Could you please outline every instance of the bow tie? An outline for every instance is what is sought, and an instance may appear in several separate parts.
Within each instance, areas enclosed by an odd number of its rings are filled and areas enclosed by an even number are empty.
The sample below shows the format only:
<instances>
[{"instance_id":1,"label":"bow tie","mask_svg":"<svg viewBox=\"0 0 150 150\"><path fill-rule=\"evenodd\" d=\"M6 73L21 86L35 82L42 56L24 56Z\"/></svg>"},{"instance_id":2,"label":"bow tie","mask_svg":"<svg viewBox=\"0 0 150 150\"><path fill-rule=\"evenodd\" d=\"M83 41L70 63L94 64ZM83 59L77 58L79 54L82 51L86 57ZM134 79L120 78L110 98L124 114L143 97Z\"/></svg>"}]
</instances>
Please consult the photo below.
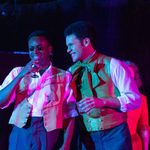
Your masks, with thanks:
<instances>
[{"instance_id":1,"label":"bow tie","mask_svg":"<svg viewBox=\"0 0 150 150\"><path fill-rule=\"evenodd\" d=\"M98 71L99 73L100 69L103 69L104 68L104 64L98 64L95 62L88 62L90 63L82 62L79 61L73 65L70 69L71 74L72 72L73 77L73 81L76 81L80 73L82 72L81 79L80 79L82 83L82 87L86 88L85 93L83 93L87 96L94 96L93 94L93 90L91 90L100 84L100 82L104 82L100 77L99 75L98 77Z\"/></svg>"}]
</instances>

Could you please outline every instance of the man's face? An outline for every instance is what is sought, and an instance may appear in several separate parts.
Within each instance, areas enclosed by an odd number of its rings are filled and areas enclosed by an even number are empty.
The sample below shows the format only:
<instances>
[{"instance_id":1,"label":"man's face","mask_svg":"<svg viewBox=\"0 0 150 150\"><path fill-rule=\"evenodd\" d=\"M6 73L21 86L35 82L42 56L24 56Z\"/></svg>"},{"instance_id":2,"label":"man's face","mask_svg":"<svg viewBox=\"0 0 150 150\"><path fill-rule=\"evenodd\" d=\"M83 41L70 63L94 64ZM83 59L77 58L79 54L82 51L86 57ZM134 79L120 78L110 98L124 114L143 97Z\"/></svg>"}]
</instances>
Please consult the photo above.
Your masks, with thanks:
<instances>
[{"instance_id":1,"label":"man's face","mask_svg":"<svg viewBox=\"0 0 150 150\"><path fill-rule=\"evenodd\" d=\"M40 66L45 65L45 63L49 62L49 55L52 51L52 49L45 37L41 36L37 36L30 38L28 42L29 54L29 55L31 59L32 60L33 60L36 65Z\"/></svg>"},{"instance_id":2,"label":"man's face","mask_svg":"<svg viewBox=\"0 0 150 150\"><path fill-rule=\"evenodd\" d=\"M82 41L81 41L73 34L66 36L66 41L67 51L71 56L73 62L80 61L78 60L82 61L84 58L84 45L82 43Z\"/></svg>"}]
</instances>

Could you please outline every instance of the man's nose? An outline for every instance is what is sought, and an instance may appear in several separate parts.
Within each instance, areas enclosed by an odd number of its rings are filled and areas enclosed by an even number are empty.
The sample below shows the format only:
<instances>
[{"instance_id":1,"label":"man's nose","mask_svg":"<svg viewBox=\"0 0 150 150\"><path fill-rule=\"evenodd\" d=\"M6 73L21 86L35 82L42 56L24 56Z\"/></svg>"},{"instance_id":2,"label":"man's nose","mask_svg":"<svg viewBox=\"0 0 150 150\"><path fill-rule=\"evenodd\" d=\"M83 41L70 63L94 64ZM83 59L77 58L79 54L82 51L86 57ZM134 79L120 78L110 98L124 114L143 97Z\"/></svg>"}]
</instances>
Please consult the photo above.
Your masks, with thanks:
<instances>
[{"instance_id":1,"label":"man's nose","mask_svg":"<svg viewBox=\"0 0 150 150\"><path fill-rule=\"evenodd\" d=\"M36 54L39 53L39 49L35 47L34 50L35 55Z\"/></svg>"}]
</instances>

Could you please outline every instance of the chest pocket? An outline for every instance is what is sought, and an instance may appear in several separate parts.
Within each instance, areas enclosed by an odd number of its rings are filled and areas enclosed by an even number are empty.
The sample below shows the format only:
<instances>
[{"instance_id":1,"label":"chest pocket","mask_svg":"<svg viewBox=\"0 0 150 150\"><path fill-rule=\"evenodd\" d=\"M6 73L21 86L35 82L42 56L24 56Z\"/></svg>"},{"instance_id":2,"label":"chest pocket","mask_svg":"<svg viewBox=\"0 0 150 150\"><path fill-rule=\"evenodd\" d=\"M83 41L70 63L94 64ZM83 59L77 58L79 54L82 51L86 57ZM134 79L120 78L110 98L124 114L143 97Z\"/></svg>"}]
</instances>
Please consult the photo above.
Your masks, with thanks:
<instances>
[{"instance_id":1,"label":"chest pocket","mask_svg":"<svg viewBox=\"0 0 150 150\"><path fill-rule=\"evenodd\" d=\"M65 91L65 88L64 83L65 85L64 79L60 76L54 76L50 79L45 81L41 88L47 88L46 96L49 104L48 105L52 106L57 105L63 102L64 98L63 96Z\"/></svg>"}]
</instances>

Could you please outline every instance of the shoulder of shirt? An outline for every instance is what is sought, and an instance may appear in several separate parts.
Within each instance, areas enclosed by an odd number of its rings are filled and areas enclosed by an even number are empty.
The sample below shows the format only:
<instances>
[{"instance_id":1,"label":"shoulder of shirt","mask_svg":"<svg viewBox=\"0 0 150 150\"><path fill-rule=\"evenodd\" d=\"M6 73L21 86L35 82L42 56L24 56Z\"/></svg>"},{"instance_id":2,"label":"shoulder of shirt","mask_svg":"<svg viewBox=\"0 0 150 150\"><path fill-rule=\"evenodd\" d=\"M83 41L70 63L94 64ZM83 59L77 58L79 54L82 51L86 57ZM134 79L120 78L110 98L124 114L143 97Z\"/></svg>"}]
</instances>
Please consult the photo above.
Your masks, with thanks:
<instances>
[{"instance_id":1,"label":"shoulder of shirt","mask_svg":"<svg viewBox=\"0 0 150 150\"><path fill-rule=\"evenodd\" d=\"M15 67L11 69L7 76L17 76L21 71L23 67L21 66L17 66L19 67Z\"/></svg>"},{"instance_id":2,"label":"shoulder of shirt","mask_svg":"<svg viewBox=\"0 0 150 150\"><path fill-rule=\"evenodd\" d=\"M119 71L123 72L121 73L126 72L129 76L130 72L129 67L121 60L114 58L112 58L110 64L110 68L111 72L116 73L117 73L117 71L121 72Z\"/></svg>"},{"instance_id":3,"label":"shoulder of shirt","mask_svg":"<svg viewBox=\"0 0 150 150\"><path fill-rule=\"evenodd\" d=\"M122 68L126 68L126 64L122 61L116 58L109 56L108 56L104 54L98 53L98 58L97 56L98 62L103 62L104 63L106 68L109 66L110 66L110 73L112 69L113 70L121 67Z\"/></svg>"},{"instance_id":4,"label":"shoulder of shirt","mask_svg":"<svg viewBox=\"0 0 150 150\"><path fill-rule=\"evenodd\" d=\"M97 58L98 62L102 62L107 63L111 61L112 57L108 56L104 54L98 53L97 51Z\"/></svg>"},{"instance_id":5,"label":"shoulder of shirt","mask_svg":"<svg viewBox=\"0 0 150 150\"><path fill-rule=\"evenodd\" d=\"M98 53L98 59L102 59L106 62L109 62L107 61L115 63L120 63L118 64L122 63L122 61L114 57L109 56L104 54Z\"/></svg>"},{"instance_id":6,"label":"shoulder of shirt","mask_svg":"<svg viewBox=\"0 0 150 150\"><path fill-rule=\"evenodd\" d=\"M112 57L110 63L110 65L114 67L121 66L123 67L127 65L122 61L116 58Z\"/></svg>"},{"instance_id":7,"label":"shoulder of shirt","mask_svg":"<svg viewBox=\"0 0 150 150\"><path fill-rule=\"evenodd\" d=\"M16 66L18 67L14 67L11 71L12 72L20 72L23 68L23 66Z\"/></svg>"}]
</instances>

